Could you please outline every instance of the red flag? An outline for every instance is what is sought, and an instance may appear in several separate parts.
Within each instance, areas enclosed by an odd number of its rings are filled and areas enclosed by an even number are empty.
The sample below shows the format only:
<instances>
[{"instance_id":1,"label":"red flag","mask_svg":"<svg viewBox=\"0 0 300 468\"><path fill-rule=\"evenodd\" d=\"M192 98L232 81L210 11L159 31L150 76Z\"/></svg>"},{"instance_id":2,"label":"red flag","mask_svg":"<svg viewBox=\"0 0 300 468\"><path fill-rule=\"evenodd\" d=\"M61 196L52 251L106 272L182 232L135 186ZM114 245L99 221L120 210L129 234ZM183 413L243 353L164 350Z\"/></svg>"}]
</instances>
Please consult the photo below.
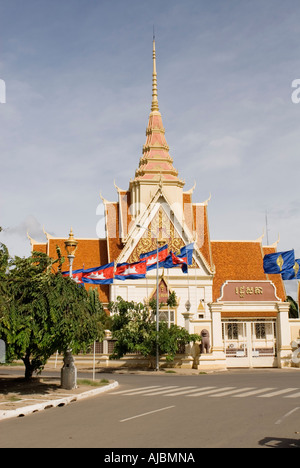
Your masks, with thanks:
<instances>
[{"instance_id":1,"label":"red flag","mask_svg":"<svg viewBox=\"0 0 300 468\"><path fill-rule=\"evenodd\" d=\"M99 284L112 284L113 282L114 270L114 262L111 263L103 266L102 266L85 270L84 270L83 274L82 279L84 283Z\"/></svg>"},{"instance_id":2,"label":"red flag","mask_svg":"<svg viewBox=\"0 0 300 468\"><path fill-rule=\"evenodd\" d=\"M118 264L116 270L115 275L115 279L118 279L123 281L127 279L141 279L146 277L146 270L147 266L146 264L146 260L143 261L130 264L128 263Z\"/></svg>"},{"instance_id":3,"label":"red flag","mask_svg":"<svg viewBox=\"0 0 300 468\"><path fill-rule=\"evenodd\" d=\"M147 262L147 271L157 268L157 250L153 250L153 251L143 254L140 255L140 259L145 259ZM159 267L163 267L166 259L168 255L168 245L159 248L158 256L159 258Z\"/></svg>"},{"instance_id":4,"label":"red flag","mask_svg":"<svg viewBox=\"0 0 300 468\"><path fill-rule=\"evenodd\" d=\"M184 255L176 256L172 251L169 256L167 258L165 262L164 267L168 269L169 268L173 268L179 266L183 267L182 268L182 272L184 273L188 273L188 259L187 255L183 256Z\"/></svg>"},{"instance_id":5,"label":"red flag","mask_svg":"<svg viewBox=\"0 0 300 468\"><path fill-rule=\"evenodd\" d=\"M83 285L82 277L83 273L83 269L79 270L74 270L72 273L72 279L79 285ZM68 277L70 276L70 272L69 271L67 272L62 272L62 274L64 277Z\"/></svg>"}]
</instances>

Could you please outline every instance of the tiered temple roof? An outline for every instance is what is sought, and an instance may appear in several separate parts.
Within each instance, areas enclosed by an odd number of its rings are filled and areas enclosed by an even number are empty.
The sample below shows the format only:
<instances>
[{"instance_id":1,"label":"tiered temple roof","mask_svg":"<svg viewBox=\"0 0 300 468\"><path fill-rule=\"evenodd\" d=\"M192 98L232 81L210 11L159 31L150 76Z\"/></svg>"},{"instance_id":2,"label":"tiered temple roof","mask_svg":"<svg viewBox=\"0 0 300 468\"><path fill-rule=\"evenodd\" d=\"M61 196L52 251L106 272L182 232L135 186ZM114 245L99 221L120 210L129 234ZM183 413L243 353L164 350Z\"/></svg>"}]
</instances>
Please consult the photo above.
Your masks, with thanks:
<instances>
[{"instance_id":1,"label":"tiered temple roof","mask_svg":"<svg viewBox=\"0 0 300 468\"><path fill-rule=\"evenodd\" d=\"M182 191L185 182L178 177L178 172L173 165L173 160L170 155L158 103L155 41L153 41L153 74L151 111L146 132L146 142L143 148L143 153L134 180L130 181L129 190L122 190L116 186L118 197L118 202L109 202L104 199L106 219L106 239L78 239L78 246L74 263L73 269L90 268L100 266L117 260L121 255L127 243L130 242L129 235L136 222L136 210L131 210L134 203L133 187L148 182L161 188L162 194L164 185L173 185L180 189L184 228L188 230L194 240L196 249L213 278L213 302L221 296L221 287L227 280L246 280L250 281L271 280L277 288L277 296L284 301L286 296L283 282L280 275L265 275L263 269L263 258L265 254L275 252L276 246L263 247L261 239L254 241L211 241L210 236L208 218L208 201L201 203L194 203L192 199L193 195L193 189L187 192ZM64 244L67 238L56 238L52 236L47 236L47 241L43 243L37 243L31 239L32 249L38 251L46 253L53 258L57 258L56 247L60 248L63 256L65 255ZM105 303L109 302L109 286L98 286L101 300Z\"/></svg>"}]
</instances>

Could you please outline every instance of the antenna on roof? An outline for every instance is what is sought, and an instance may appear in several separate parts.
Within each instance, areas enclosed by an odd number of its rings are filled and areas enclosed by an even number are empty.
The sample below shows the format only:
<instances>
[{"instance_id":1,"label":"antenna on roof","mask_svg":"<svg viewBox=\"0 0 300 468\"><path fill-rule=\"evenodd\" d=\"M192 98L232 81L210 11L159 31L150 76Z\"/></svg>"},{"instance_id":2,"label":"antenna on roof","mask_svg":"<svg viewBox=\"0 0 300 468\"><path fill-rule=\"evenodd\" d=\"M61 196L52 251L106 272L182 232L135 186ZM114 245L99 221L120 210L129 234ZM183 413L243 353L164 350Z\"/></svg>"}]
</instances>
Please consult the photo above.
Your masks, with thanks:
<instances>
[{"instance_id":1,"label":"antenna on roof","mask_svg":"<svg viewBox=\"0 0 300 468\"><path fill-rule=\"evenodd\" d=\"M155 27L153 24L153 40L155 40Z\"/></svg>"}]
</instances>

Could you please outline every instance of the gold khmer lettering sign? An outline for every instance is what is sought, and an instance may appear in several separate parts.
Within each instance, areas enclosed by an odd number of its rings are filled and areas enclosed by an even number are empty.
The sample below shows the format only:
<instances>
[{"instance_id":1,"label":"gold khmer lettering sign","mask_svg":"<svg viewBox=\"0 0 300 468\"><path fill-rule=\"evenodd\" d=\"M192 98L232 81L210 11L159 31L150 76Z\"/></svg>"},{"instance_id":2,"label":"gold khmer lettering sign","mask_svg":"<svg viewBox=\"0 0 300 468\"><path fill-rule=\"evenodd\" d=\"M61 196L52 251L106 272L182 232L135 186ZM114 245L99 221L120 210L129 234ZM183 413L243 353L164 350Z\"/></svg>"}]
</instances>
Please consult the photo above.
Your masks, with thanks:
<instances>
[{"instance_id":1,"label":"gold khmer lettering sign","mask_svg":"<svg viewBox=\"0 0 300 468\"><path fill-rule=\"evenodd\" d=\"M247 295L254 295L252 294L258 295L259 293L259 295L263 294L263 287L259 287L239 286L241 287L236 287L235 292L238 295L242 298L245 297L245 293Z\"/></svg>"},{"instance_id":2,"label":"gold khmer lettering sign","mask_svg":"<svg viewBox=\"0 0 300 468\"><path fill-rule=\"evenodd\" d=\"M253 281L249 280L241 281L228 280L222 285L221 290L221 296L218 300L218 302L233 302L237 301L242 302L253 302L272 301L276 301L281 300L277 297L275 285L270 281Z\"/></svg>"}]
</instances>

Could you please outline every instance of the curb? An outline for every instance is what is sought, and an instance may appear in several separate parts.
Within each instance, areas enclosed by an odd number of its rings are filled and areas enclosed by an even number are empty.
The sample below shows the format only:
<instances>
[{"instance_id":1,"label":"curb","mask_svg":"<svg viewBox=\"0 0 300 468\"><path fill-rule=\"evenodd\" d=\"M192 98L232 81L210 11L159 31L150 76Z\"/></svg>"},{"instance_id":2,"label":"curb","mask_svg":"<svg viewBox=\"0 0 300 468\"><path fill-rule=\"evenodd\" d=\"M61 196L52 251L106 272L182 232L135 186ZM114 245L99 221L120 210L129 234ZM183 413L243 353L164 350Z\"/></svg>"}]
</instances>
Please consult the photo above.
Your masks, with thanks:
<instances>
[{"instance_id":1,"label":"curb","mask_svg":"<svg viewBox=\"0 0 300 468\"><path fill-rule=\"evenodd\" d=\"M101 394L113 389L114 389L120 385L116 380L114 383L79 394L71 395L68 397L61 398L56 400L49 400L42 403L31 405L13 410L0 411L0 421L16 417L21 417L37 412L56 407L61 407L77 401L78 401Z\"/></svg>"}]
</instances>

